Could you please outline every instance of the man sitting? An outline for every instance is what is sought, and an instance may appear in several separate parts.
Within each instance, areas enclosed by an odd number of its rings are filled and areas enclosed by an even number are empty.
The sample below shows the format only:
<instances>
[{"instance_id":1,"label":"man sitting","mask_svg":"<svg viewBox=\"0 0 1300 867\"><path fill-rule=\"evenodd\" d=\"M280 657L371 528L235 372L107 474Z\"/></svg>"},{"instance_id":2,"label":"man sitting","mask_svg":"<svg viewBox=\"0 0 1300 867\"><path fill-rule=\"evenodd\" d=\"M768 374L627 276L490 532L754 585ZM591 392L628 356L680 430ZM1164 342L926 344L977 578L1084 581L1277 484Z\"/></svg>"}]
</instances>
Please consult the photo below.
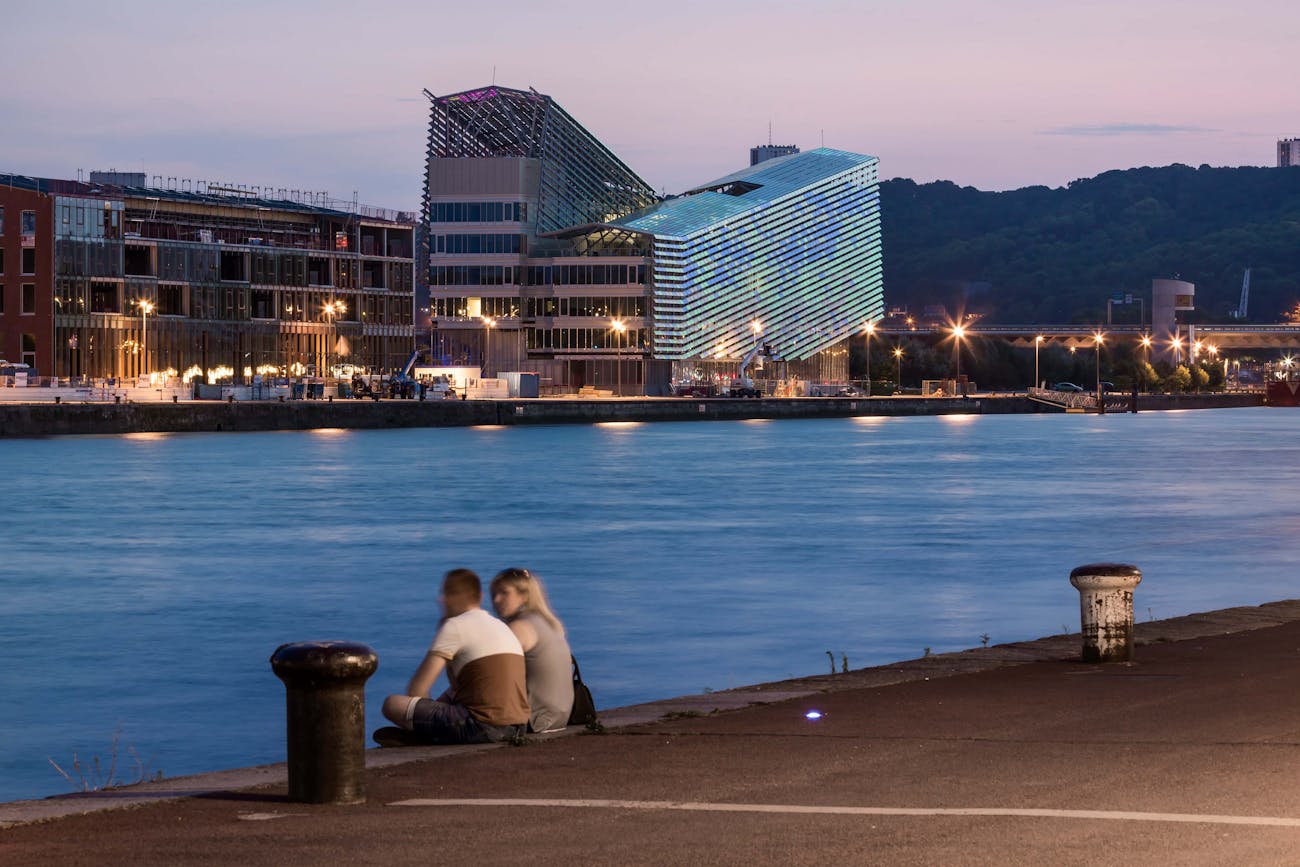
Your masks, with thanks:
<instances>
[{"instance_id":1,"label":"man sitting","mask_svg":"<svg viewBox=\"0 0 1300 867\"><path fill-rule=\"evenodd\" d=\"M405 695L389 695L383 703L383 714L401 729L383 728L375 732L375 741L385 746L414 743L452 744L498 742L512 739L525 733L530 716L525 677L525 660L521 646L508 626L481 609L482 593L479 576L467 569L454 569L443 578L441 601L445 615L430 649L410 681ZM445 667L451 687L435 700L429 699L429 691Z\"/></svg>"}]
</instances>

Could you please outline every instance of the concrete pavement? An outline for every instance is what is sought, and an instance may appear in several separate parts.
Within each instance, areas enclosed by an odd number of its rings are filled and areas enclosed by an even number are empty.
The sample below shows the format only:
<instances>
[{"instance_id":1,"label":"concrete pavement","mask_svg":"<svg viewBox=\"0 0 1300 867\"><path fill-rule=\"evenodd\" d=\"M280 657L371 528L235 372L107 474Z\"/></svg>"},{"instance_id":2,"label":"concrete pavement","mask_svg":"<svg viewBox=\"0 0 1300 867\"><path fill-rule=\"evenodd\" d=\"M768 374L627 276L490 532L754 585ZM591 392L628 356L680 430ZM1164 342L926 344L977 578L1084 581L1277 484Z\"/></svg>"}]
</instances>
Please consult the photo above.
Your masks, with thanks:
<instances>
[{"instance_id":1,"label":"concrete pavement","mask_svg":"<svg viewBox=\"0 0 1300 867\"><path fill-rule=\"evenodd\" d=\"M23 822L0 831L0 863L12 864L380 864L893 864L1300 863L1300 601L1138 624L1138 659L1129 665L1097 666L1078 663L1078 635L936 656L893 665L646 705L605 714L608 733L548 738L523 747L380 749L372 752L368 804L352 808L288 804L281 766L169 783L192 794L180 798L142 789L0 806L0 822Z\"/></svg>"}]
</instances>

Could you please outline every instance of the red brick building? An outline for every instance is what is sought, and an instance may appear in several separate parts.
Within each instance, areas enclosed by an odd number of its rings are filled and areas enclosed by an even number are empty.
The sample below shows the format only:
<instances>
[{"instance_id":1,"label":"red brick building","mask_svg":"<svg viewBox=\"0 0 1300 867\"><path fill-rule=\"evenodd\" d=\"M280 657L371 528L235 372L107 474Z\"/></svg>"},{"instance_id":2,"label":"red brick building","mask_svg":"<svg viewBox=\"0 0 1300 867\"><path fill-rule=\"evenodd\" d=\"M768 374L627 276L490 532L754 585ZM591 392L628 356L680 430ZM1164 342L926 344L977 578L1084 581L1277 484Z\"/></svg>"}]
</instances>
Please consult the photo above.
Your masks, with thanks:
<instances>
[{"instance_id":1,"label":"red brick building","mask_svg":"<svg viewBox=\"0 0 1300 867\"><path fill-rule=\"evenodd\" d=\"M53 226L54 198L49 194L6 186L0 176L0 359L15 363L25 363L41 372L51 371L54 348L54 233Z\"/></svg>"}]
</instances>

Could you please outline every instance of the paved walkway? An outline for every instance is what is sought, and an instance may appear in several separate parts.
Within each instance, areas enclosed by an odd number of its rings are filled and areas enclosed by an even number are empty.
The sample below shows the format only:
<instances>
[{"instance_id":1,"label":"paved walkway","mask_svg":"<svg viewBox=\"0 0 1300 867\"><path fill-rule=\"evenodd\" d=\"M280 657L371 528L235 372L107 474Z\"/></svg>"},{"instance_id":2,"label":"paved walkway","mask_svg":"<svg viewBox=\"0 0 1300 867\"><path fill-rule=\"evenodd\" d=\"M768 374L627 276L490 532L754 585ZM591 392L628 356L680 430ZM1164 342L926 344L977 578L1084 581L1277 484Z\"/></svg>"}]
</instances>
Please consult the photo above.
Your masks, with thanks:
<instances>
[{"instance_id":1,"label":"paved walkway","mask_svg":"<svg viewBox=\"0 0 1300 867\"><path fill-rule=\"evenodd\" d=\"M1300 601L1138 625L1138 661L1106 668L1077 663L1078 635L936 656L890 666L640 706L606 714L610 732L545 739L524 747L373 750L367 804L350 808L287 803L282 765L169 782L190 797L142 789L0 806L0 822L19 823L0 831L0 864L532 864L1226 864L1300 864Z\"/></svg>"}]
</instances>

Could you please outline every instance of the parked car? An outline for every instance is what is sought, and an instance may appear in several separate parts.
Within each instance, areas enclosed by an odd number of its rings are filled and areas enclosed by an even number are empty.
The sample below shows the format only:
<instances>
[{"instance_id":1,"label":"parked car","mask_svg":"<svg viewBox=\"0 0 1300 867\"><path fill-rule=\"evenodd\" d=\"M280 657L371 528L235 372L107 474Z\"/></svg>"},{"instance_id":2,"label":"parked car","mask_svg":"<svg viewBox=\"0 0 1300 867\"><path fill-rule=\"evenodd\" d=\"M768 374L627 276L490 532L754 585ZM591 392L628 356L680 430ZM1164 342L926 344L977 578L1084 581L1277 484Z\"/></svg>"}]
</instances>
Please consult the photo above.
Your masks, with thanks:
<instances>
[{"instance_id":1,"label":"parked car","mask_svg":"<svg viewBox=\"0 0 1300 867\"><path fill-rule=\"evenodd\" d=\"M863 396L862 391L855 387L851 386L846 386L841 388L836 392L836 396L843 397L859 397Z\"/></svg>"},{"instance_id":2,"label":"parked car","mask_svg":"<svg viewBox=\"0 0 1300 867\"><path fill-rule=\"evenodd\" d=\"M1053 390L1063 392L1082 393L1086 390L1077 385L1069 382L1058 382L1053 386Z\"/></svg>"},{"instance_id":3,"label":"parked car","mask_svg":"<svg viewBox=\"0 0 1300 867\"><path fill-rule=\"evenodd\" d=\"M1111 393L1116 391L1116 387L1114 383L1109 381L1100 381L1099 385L1102 391L1106 393Z\"/></svg>"}]
</instances>

